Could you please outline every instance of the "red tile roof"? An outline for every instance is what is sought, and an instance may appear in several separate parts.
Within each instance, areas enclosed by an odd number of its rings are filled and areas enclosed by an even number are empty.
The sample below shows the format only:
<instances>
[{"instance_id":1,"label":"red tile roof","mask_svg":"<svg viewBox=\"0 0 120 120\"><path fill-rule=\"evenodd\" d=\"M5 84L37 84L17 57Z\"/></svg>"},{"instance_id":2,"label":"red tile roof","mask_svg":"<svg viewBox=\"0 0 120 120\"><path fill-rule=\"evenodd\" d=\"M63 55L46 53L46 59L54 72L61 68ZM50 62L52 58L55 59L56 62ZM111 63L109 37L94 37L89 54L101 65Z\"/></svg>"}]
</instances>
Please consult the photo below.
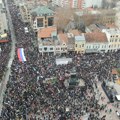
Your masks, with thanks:
<instances>
[{"instance_id":1,"label":"red tile roof","mask_svg":"<svg viewBox=\"0 0 120 120\"><path fill-rule=\"evenodd\" d=\"M112 69L112 74L116 74L117 76L118 73L116 69Z\"/></svg>"},{"instance_id":2,"label":"red tile roof","mask_svg":"<svg viewBox=\"0 0 120 120\"><path fill-rule=\"evenodd\" d=\"M51 33L55 31L57 31L56 27L50 27L46 28L43 28L38 31L38 38L47 38L51 37Z\"/></svg>"},{"instance_id":3,"label":"red tile roof","mask_svg":"<svg viewBox=\"0 0 120 120\"><path fill-rule=\"evenodd\" d=\"M0 44L1 43L9 42L9 40L0 40Z\"/></svg>"},{"instance_id":4,"label":"red tile roof","mask_svg":"<svg viewBox=\"0 0 120 120\"><path fill-rule=\"evenodd\" d=\"M68 38L67 34L63 33L59 33L61 34L58 34L58 36L61 42L63 43L67 43L68 42Z\"/></svg>"},{"instance_id":5,"label":"red tile roof","mask_svg":"<svg viewBox=\"0 0 120 120\"><path fill-rule=\"evenodd\" d=\"M107 38L105 33L99 32L91 32L89 33L85 33L85 36L86 42L107 42Z\"/></svg>"},{"instance_id":6,"label":"red tile roof","mask_svg":"<svg viewBox=\"0 0 120 120\"><path fill-rule=\"evenodd\" d=\"M73 30L69 30L69 33L71 33L75 36L78 36L82 33L76 29Z\"/></svg>"}]
</instances>

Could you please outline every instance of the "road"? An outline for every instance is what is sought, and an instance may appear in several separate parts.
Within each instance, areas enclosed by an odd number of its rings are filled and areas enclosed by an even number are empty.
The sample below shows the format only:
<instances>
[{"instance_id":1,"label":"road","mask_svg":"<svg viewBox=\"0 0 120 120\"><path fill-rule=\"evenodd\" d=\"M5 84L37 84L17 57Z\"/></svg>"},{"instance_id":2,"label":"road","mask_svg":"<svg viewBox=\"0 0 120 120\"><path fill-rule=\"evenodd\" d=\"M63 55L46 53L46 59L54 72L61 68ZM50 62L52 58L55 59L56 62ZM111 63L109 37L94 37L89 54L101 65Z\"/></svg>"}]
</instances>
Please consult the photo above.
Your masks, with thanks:
<instances>
[{"instance_id":1,"label":"road","mask_svg":"<svg viewBox=\"0 0 120 120\"><path fill-rule=\"evenodd\" d=\"M1 83L0 90L0 116L1 114L2 109L2 105L5 89L6 91L6 85L9 79L9 77L11 70L11 66L15 56L15 49L16 39L14 29L12 22L11 16L8 8L7 0L5 0L6 8L7 13L8 23L11 33L11 37L12 41L11 46L11 50L9 56L10 56L9 59L7 67L7 72L6 70L5 76L2 81Z\"/></svg>"}]
</instances>

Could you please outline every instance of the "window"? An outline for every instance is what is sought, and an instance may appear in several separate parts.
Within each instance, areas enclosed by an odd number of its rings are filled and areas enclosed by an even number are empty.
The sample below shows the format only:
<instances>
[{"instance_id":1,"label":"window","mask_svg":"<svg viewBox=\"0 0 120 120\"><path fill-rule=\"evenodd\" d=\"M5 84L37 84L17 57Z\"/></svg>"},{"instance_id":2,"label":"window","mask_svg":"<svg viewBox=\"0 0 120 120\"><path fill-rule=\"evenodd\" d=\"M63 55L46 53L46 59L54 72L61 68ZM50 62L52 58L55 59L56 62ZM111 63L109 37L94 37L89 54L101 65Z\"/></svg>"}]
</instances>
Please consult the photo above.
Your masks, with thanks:
<instances>
[{"instance_id":1,"label":"window","mask_svg":"<svg viewBox=\"0 0 120 120\"><path fill-rule=\"evenodd\" d=\"M47 47L45 47L44 49L46 52L47 48Z\"/></svg>"},{"instance_id":2,"label":"window","mask_svg":"<svg viewBox=\"0 0 120 120\"><path fill-rule=\"evenodd\" d=\"M43 18L38 18L37 21L37 27L43 27Z\"/></svg>"},{"instance_id":3,"label":"window","mask_svg":"<svg viewBox=\"0 0 120 120\"><path fill-rule=\"evenodd\" d=\"M42 51L42 48L39 48L40 51Z\"/></svg>"},{"instance_id":4,"label":"window","mask_svg":"<svg viewBox=\"0 0 120 120\"><path fill-rule=\"evenodd\" d=\"M53 50L53 48L50 48L50 50Z\"/></svg>"},{"instance_id":5,"label":"window","mask_svg":"<svg viewBox=\"0 0 120 120\"><path fill-rule=\"evenodd\" d=\"M77 48L77 43L76 46Z\"/></svg>"},{"instance_id":6,"label":"window","mask_svg":"<svg viewBox=\"0 0 120 120\"><path fill-rule=\"evenodd\" d=\"M79 47L81 48L81 44Z\"/></svg>"},{"instance_id":7,"label":"window","mask_svg":"<svg viewBox=\"0 0 120 120\"><path fill-rule=\"evenodd\" d=\"M49 17L48 20L48 26L53 26L54 17L53 19L53 17Z\"/></svg>"}]
</instances>

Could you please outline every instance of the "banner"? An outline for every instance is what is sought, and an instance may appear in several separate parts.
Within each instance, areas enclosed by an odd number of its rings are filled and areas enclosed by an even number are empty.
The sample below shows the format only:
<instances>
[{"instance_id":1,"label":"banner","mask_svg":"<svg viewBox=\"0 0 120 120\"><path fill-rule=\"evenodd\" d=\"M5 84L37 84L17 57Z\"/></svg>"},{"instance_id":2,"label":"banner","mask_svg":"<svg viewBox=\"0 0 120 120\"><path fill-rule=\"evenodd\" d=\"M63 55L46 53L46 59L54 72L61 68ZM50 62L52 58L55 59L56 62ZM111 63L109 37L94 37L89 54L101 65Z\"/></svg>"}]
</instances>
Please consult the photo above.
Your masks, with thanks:
<instances>
[{"instance_id":1,"label":"banner","mask_svg":"<svg viewBox=\"0 0 120 120\"><path fill-rule=\"evenodd\" d=\"M22 48L18 48L17 52L19 61L22 62L26 61L26 59L24 53L24 49Z\"/></svg>"}]
</instances>

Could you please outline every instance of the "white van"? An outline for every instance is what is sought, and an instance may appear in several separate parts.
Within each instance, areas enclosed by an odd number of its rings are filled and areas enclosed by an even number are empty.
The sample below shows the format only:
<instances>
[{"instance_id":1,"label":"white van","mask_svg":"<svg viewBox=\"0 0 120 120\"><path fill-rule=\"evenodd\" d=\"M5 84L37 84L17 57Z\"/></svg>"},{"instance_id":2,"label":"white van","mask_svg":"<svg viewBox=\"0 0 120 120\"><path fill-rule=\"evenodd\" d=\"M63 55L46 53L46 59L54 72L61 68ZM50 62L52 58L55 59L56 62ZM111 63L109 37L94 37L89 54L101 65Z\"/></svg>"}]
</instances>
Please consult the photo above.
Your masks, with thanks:
<instances>
[{"instance_id":1,"label":"white van","mask_svg":"<svg viewBox=\"0 0 120 120\"><path fill-rule=\"evenodd\" d=\"M24 27L25 34L26 33L28 33L29 32L27 27Z\"/></svg>"}]
</instances>

